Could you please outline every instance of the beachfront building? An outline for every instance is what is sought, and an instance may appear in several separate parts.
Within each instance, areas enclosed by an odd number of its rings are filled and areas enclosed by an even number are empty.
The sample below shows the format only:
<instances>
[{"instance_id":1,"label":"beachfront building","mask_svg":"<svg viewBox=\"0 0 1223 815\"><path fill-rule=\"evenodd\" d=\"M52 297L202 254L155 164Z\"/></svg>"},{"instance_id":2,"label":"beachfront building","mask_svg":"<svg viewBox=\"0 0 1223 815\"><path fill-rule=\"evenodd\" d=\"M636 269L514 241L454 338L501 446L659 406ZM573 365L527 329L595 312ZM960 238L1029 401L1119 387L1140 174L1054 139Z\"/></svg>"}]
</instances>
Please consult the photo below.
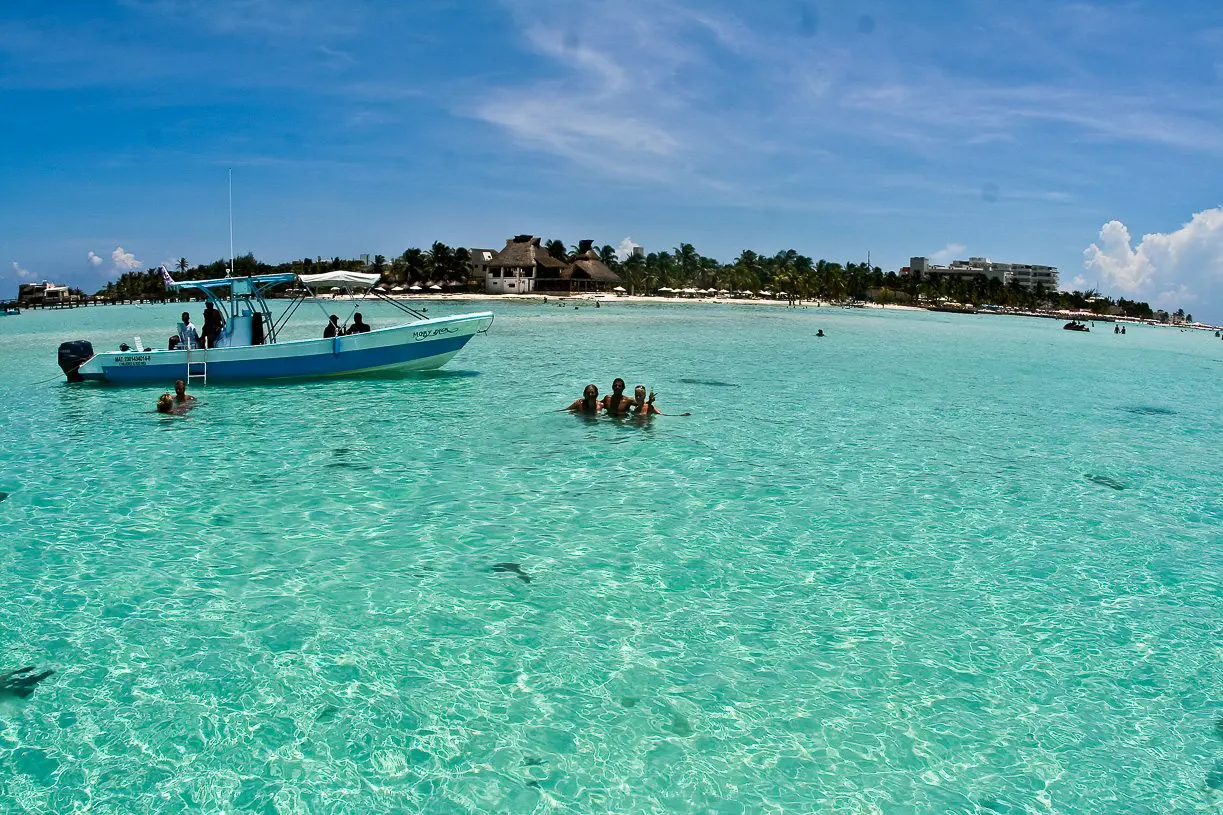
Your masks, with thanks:
<instances>
[{"instance_id":1,"label":"beachfront building","mask_svg":"<svg viewBox=\"0 0 1223 815\"><path fill-rule=\"evenodd\" d=\"M543 277L559 277L561 271L567 266L565 262L552 257L541 245L541 238L530 235L519 235L506 241L506 246L486 263L486 289L487 293L522 294L535 292L537 281Z\"/></svg>"},{"instance_id":2,"label":"beachfront building","mask_svg":"<svg viewBox=\"0 0 1223 815\"><path fill-rule=\"evenodd\" d=\"M468 250L469 260L469 278L472 280L486 280L488 271L489 264L497 253L491 249L471 248Z\"/></svg>"},{"instance_id":3,"label":"beachfront building","mask_svg":"<svg viewBox=\"0 0 1223 815\"><path fill-rule=\"evenodd\" d=\"M606 265L594 249L592 240L580 240L578 249L578 253L572 262L562 269L558 277L545 277L537 282L537 290L553 292L583 292L608 291L621 284L621 278Z\"/></svg>"},{"instance_id":4,"label":"beachfront building","mask_svg":"<svg viewBox=\"0 0 1223 815\"><path fill-rule=\"evenodd\" d=\"M47 281L37 283L24 283L19 285L18 296L18 303L25 306L51 306L65 304L78 301L79 297L71 292L68 286L55 284Z\"/></svg>"},{"instance_id":5,"label":"beachfront building","mask_svg":"<svg viewBox=\"0 0 1223 815\"><path fill-rule=\"evenodd\" d=\"M621 279L602 262L590 239L580 241L578 254L571 263L552 257L541 245L541 238L530 235L519 235L507 241L506 246L487 262L485 278L487 293L523 294L537 292L567 293L578 292L607 291L620 284Z\"/></svg>"},{"instance_id":6,"label":"beachfront building","mask_svg":"<svg viewBox=\"0 0 1223 815\"><path fill-rule=\"evenodd\" d=\"M930 263L927 257L912 257L907 272L916 273L932 278L953 278L970 281L980 276L999 281L1008 286L1013 282L1028 291L1035 291L1040 284L1045 291L1057 291L1059 284L1057 268L1042 265L996 262L984 257L972 257L967 260L955 260L944 266Z\"/></svg>"}]
</instances>

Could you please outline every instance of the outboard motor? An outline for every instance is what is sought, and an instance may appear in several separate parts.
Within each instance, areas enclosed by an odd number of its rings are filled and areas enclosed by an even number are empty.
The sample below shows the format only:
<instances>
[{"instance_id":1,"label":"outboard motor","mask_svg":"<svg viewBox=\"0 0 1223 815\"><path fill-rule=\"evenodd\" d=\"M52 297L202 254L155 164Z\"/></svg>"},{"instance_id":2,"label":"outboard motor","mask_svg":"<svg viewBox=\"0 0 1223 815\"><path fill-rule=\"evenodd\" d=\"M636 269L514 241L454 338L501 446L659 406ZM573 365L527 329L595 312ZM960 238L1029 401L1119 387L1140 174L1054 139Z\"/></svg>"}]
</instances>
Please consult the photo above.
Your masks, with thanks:
<instances>
[{"instance_id":1,"label":"outboard motor","mask_svg":"<svg viewBox=\"0 0 1223 815\"><path fill-rule=\"evenodd\" d=\"M66 376L68 382L83 382L84 378L78 373L78 368L93 356L94 352L91 343L85 339L61 343L58 350L58 362L59 366Z\"/></svg>"}]
</instances>

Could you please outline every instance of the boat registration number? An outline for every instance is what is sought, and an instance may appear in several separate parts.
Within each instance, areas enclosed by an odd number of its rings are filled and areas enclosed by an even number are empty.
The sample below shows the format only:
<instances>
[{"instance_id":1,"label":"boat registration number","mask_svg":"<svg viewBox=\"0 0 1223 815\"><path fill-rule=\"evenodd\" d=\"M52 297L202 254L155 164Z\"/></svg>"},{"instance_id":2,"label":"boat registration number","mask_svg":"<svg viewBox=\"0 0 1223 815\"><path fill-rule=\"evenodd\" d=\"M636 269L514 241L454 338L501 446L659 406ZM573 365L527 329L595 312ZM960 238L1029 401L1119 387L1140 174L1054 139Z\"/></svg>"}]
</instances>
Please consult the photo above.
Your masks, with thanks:
<instances>
[{"instance_id":1,"label":"boat registration number","mask_svg":"<svg viewBox=\"0 0 1223 815\"><path fill-rule=\"evenodd\" d=\"M121 366L146 366L151 359L149 355L135 355L131 356L120 356L115 358L114 364Z\"/></svg>"},{"instance_id":2,"label":"boat registration number","mask_svg":"<svg viewBox=\"0 0 1223 815\"><path fill-rule=\"evenodd\" d=\"M418 330L413 332L413 336L416 341L423 340L438 336L442 336L456 333L457 329L453 327L439 327L432 329Z\"/></svg>"}]
</instances>

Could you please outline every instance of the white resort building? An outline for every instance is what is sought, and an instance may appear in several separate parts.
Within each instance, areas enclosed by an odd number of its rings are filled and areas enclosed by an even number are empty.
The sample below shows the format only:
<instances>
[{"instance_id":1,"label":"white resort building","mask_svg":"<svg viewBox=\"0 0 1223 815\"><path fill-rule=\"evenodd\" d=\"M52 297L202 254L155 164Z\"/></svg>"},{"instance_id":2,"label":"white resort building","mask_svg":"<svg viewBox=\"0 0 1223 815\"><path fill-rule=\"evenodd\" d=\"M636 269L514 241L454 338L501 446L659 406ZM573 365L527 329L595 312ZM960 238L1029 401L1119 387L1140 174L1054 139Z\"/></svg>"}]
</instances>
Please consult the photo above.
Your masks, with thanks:
<instances>
[{"instance_id":1,"label":"white resort building","mask_svg":"<svg viewBox=\"0 0 1223 815\"><path fill-rule=\"evenodd\" d=\"M1029 291L1035 291L1038 285L1043 286L1043 290L1051 292L1059 289L1058 271L1056 267L1042 265L996 262L984 257L972 257L967 260L956 260L945 266L931 264L927 257L911 257L908 273L917 273L932 277L953 277L970 280L982 275L988 278L1000 280L1006 286L1013 282Z\"/></svg>"}]
</instances>

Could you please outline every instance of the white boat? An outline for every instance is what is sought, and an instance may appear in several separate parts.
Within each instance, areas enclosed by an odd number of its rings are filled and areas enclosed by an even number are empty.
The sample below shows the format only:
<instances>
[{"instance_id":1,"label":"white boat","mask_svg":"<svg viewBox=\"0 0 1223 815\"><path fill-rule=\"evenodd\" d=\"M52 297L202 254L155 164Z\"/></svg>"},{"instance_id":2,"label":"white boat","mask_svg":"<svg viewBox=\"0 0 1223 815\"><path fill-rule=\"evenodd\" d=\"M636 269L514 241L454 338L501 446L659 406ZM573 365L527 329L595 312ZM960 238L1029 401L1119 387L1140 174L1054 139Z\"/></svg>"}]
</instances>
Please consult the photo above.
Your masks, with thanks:
<instances>
[{"instance_id":1,"label":"white boat","mask_svg":"<svg viewBox=\"0 0 1223 815\"><path fill-rule=\"evenodd\" d=\"M59 349L59 364L70 382L99 381L115 384L171 383L177 379L211 382L243 382L326 377L392 370L408 371L437 369L454 357L475 334L486 332L494 320L491 312L478 312L431 319L396 300L368 293L378 283L379 275L353 272L333 272L315 275L285 273L195 281L174 281L162 266L163 277L169 290L197 289L221 312L225 325L213 347L166 350L122 346L117 350L96 353L86 340L63 343ZM388 328L324 338L279 342L277 336L302 303L313 299L313 291L323 287L365 292L367 297L389 303L413 319ZM301 292L275 320L264 297L270 289L294 283L301 284Z\"/></svg>"}]
</instances>

